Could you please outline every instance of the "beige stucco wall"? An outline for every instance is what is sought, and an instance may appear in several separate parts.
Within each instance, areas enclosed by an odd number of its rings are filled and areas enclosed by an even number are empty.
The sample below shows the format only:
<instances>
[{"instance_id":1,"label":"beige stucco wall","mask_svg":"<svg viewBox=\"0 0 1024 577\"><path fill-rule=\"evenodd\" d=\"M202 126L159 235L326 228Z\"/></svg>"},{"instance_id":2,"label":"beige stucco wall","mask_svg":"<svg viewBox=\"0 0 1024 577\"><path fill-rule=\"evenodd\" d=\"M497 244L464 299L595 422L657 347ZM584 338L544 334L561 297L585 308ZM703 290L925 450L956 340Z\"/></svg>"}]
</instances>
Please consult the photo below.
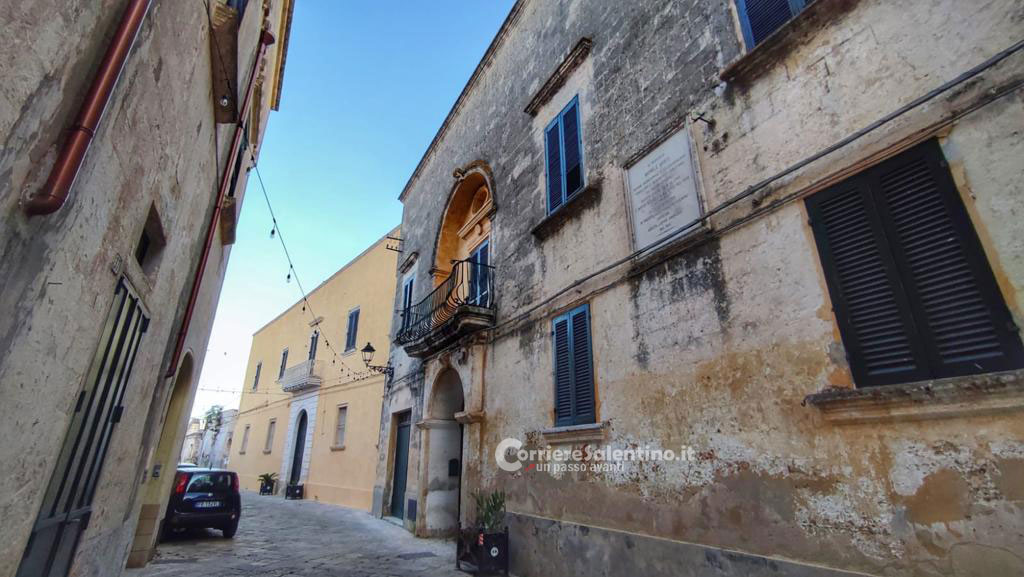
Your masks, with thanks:
<instances>
[{"instance_id":1,"label":"beige stucco wall","mask_svg":"<svg viewBox=\"0 0 1024 577\"><path fill-rule=\"evenodd\" d=\"M384 376L366 372L359 350L369 341L377 348L374 364L383 364L389 356L388 338L394 295L394 273L398 254L386 248L390 241L382 238L308 294L308 304L297 302L254 334L232 447L231 468L239 473L242 486L250 491L259 489L258 475L267 472L279 473L278 490L283 490L291 465L294 434L291 430L300 406L308 410L308 443L303 478L306 498L365 509L370 507ZM316 358L322 368L322 385L317 389L285 393L276 381L283 348L289 348L288 367L307 361L310 338L315 318L320 335ZM344 351L349 311L360 310L356 346L352 351ZM334 446L339 405L348 407L344 447ZM278 421L270 454L262 452L270 419ZM257 363L263 362L259 386L252 390ZM247 451L242 455L242 436L247 425L250 429ZM397 228L388 235L397 236Z\"/></svg>"}]
</instances>

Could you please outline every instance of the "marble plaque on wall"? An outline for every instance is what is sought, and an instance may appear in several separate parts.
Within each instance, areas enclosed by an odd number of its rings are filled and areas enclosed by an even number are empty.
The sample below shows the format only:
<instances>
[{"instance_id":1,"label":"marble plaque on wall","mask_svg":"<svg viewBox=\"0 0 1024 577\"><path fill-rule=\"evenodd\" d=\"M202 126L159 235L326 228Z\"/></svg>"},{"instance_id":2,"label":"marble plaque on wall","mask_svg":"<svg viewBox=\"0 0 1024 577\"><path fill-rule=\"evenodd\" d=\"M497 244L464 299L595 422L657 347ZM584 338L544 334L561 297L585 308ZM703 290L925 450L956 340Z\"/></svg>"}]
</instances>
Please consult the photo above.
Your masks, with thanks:
<instances>
[{"instance_id":1,"label":"marble plaque on wall","mask_svg":"<svg viewBox=\"0 0 1024 577\"><path fill-rule=\"evenodd\" d=\"M648 247L685 226L688 232L699 228L699 222L695 222L701 215L697 179L688 132L685 128L679 130L627 169L627 181L631 204L634 240L634 248L638 250ZM677 237L687 233L680 231Z\"/></svg>"}]
</instances>

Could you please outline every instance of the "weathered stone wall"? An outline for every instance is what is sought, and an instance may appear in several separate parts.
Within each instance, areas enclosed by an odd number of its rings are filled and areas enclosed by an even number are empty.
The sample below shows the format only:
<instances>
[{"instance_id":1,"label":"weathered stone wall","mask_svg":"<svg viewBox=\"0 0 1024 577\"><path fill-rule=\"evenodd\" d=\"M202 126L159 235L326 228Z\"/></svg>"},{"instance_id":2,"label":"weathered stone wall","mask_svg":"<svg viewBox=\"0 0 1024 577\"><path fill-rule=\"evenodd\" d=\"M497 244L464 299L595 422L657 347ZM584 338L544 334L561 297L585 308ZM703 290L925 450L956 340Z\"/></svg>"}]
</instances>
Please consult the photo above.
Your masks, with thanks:
<instances>
[{"instance_id":1,"label":"weathered stone wall","mask_svg":"<svg viewBox=\"0 0 1024 577\"><path fill-rule=\"evenodd\" d=\"M801 197L926 137L938 137L1008 305L1019 326L1023 268L1020 254L1024 141L1020 90L986 105L986 100L1024 78L1024 55L1019 54L711 218L714 235L673 255L602 269L631 253L622 164L695 112L714 123L691 122L708 210L932 90L1019 40L1024 14L1017 2L954 3L819 0L768 43L745 56L731 2L525 2L404 192L405 255L418 251L416 301L432 288L428 272L454 169L481 158L493 168L495 212L492 237L498 310L483 379L464 385L483 388L485 420L468 428L467 437L481 439L464 457L481 468L463 479L463 491L497 486L509 492L514 568L521 575L645 573L647 559L618 565L640 550L678 560L680 573L724 571L723 554L757 566L750 574L820 574L837 569L893 575L984 575L1021 573L1024 556L1019 490L1024 434L1019 413L989 414L965 404L959 414L938 419L922 413L867 423L835 423L802 402L806 395L852 383ZM591 305L598 420L607 422L605 447L695 448L697 462L631 464L618 473L507 473L494 467L493 447L507 436L538 446L554 420L550 318L580 301ZM542 128L576 93L580 96L587 181L601 186L543 239L530 232L545 216ZM534 118L521 111L579 38L591 37L594 49ZM423 373L422 365L395 350L398 377ZM562 566L543 563L555 551L566 559Z\"/></svg>"},{"instance_id":2,"label":"weathered stone wall","mask_svg":"<svg viewBox=\"0 0 1024 577\"><path fill-rule=\"evenodd\" d=\"M9 38L0 51L0 214L0 393L2 398L0 482L13 489L0 499L6 521L0 529L0 576L15 574L60 450L78 392L96 350L118 278L111 269L117 259L151 315L125 394L123 420L115 427L94 500L92 517L78 549L73 575L118 575L135 531L140 486L149 479L152 451L161 434L171 383L164 376L182 317L230 144L231 126L214 127L208 20L204 3L153 2L66 204L54 215L26 218L18 202L43 184L127 2L123 0L65 2L58 4L5 0L0 3L0 24ZM193 358L188 406L192 403L229 251L215 240L183 354ZM144 272L132 256L152 205L159 215L166 240L157 268ZM251 2L241 33L239 77L247 82L262 18L260 2ZM180 447L188 412L182 422L169 424ZM258 103L265 120L269 97Z\"/></svg>"}]
</instances>

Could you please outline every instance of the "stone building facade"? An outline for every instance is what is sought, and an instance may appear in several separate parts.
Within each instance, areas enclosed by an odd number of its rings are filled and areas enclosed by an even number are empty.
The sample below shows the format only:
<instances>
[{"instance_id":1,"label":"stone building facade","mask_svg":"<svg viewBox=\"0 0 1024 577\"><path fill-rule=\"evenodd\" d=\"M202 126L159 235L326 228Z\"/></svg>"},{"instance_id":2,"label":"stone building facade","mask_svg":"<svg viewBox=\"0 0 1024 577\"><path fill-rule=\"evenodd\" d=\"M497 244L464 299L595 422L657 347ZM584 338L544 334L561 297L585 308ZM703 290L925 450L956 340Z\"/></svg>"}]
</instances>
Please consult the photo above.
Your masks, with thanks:
<instances>
[{"instance_id":1,"label":"stone building facade","mask_svg":"<svg viewBox=\"0 0 1024 577\"><path fill-rule=\"evenodd\" d=\"M522 0L516 4L403 191L403 249L397 282L392 357L396 378L384 401L373 513L398 517L417 535L450 534L473 519L471 491L506 491L513 573L520 575L1015 575L1024 572L1022 353L1024 159L1024 7L1009 0L982 3L860 0L765 2L750 0L603 2ZM677 460L618 459L616 468L549 471L522 450L547 449L674 450Z\"/></svg>"},{"instance_id":2,"label":"stone building facade","mask_svg":"<svg viewBox=\"0 0 1024 577\"><path fill-rule=\"evenodd\" d=\"M234 439L234 429L238 414L237 409L221 410L219 422L212 424L207 422L204 430L202 442L199 451L199 466L224 469L228 467L231 447Z\"/></svg>"},{"instance_id":3,"label":"stone building facade","mask_svg":"<svg viewBox=\"0 0 1024 577\"><path fill-rule=\"evenodd\" d=\"M206 430L203 420L198 418L193 417L189 421L182 444L180 453L179 462L184 463L189 463L195 465L199 464L201 451L204 441Z\"/></svg>"},{"instance_id":4,"label":"stone building facade","mask_svg":"<svg viewBox=\"0 0 1024 577\"><path fill-rule=\"evenodd\" d=\"M260 489L260 474L277 473L276 493L283 494L289 485L303 485L303 498L370 510L382 399L386 375L367 370L360 351L369 342L377 348L376 365L387 360L397 252L389 249L399 229L395 229L354 258L306 296L254 333L230 455L231 468L239 474L241 488L256 491Z\"/></svg>"},{"instance_id":5,"label":"stone building facade","mask_svg":"<svg viewBox=\"0 0 1024 577\"><path fill-rule=\"evenodd\" d=\"M279 106L292 9L290 0L183 2L140 0L71 1L58 4L5 0L0 3L0 26L9 40L0 49L0 216L0 438L0 482L9 489L0 499L0 576L118 576L127 561L140 565L151 557L195 393L250 164L259 149L270 111Z\"/></svg>"}]
</instances>

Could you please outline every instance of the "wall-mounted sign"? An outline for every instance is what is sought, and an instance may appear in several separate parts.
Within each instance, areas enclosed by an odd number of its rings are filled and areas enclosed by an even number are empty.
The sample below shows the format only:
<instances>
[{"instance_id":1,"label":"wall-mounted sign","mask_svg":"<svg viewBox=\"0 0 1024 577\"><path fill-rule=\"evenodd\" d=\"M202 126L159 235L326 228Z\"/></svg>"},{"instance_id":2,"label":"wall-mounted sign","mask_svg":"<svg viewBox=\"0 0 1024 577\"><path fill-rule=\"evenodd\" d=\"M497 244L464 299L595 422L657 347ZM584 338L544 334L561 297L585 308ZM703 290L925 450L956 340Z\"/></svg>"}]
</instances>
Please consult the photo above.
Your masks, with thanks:
<instances>
[{"instance_id":1,"label":"wall-mounted sign","mask_svg":"<svg viewBox=\"0 0 1024 577\"><path fill-rule=\"evenodd\" d=\"M688 132L683 127L627 169L627 181L631 204L634 241L634 248L638 250L648 247L672 233L693 222L701 216L697 179ZM698 229L700 223L694 223L687 232ZM686 233L681 231L679 237Z\"/></svg>"}]
</instances>

